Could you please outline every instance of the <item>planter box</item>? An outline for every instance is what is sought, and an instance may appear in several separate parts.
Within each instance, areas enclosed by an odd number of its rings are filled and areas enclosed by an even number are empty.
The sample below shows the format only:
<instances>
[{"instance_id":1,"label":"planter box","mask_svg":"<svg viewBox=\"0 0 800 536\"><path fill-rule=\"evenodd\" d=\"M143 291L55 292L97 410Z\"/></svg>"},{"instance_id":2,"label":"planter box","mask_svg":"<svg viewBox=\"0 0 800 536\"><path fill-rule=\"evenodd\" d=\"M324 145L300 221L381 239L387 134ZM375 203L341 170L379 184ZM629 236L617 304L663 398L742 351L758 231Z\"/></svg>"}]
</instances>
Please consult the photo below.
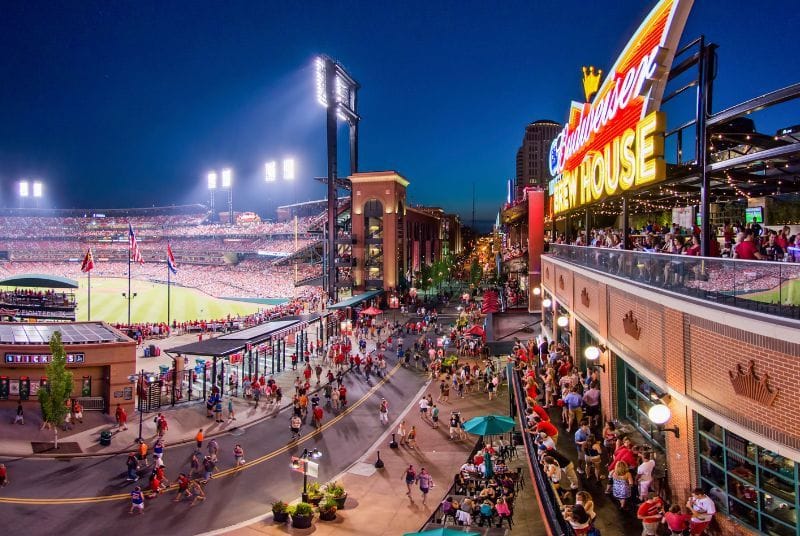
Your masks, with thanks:
<instances>
[{"instance_id":1,"label":"planter box","mask_svg":"<svg viewBox=\"0 0 800 536\"><path fill-rule=\"evenodd\" d=\"M327 521L332 521L336 519L336 513L335 511L333 512L320 512L319 516L320 520Z\"/></svg>"},{"instance_id":2,"label":"planter box","mask_svg":"<svg viewBox=\"0 0 800 536\"><path fill-rule=\"evenodd\" d=\"M284 512L276 513L273 512L273 519L275 523L287 523L289 518L289 516L288 512Z\"/></svg>"},{"instance_id":3,"label":"planter box","mask_svg":"<svg viewBox=\"0 0 800 536\"><path fill-rule=\"evenodd\" d=\"M345 496L339 497L330 497L336 502L337 508L338 509L344 509L345 505L345 502L347 498L347 494L343 495Z\"/></svg>"}]
</instances>

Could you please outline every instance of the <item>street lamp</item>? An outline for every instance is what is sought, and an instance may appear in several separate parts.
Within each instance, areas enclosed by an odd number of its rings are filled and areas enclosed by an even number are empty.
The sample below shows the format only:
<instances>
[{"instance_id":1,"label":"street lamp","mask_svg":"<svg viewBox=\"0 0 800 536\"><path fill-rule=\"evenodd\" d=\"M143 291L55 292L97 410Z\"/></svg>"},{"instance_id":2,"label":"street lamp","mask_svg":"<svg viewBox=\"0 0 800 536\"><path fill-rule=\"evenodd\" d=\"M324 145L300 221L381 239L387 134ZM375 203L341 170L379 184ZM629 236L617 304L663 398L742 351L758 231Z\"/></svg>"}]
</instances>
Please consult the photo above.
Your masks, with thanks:
<instances>
[{"instance_id":1,"label":"street lamp","mask_svg":"<svg viewBox=\"0 0 800 536\"><path fill-rule=\"evenodd\" d=\"M139 415L139 429L137 441L143 441L143 423L144 397L145 385L148 385L156 380L155 374L149 374L144 369L139 373L128 376L129 381L136 386Z\"/></svg>"},{"instance_id":2,"label":"street lamp","mask_svg":"<svg viewBox=\"0 0 800 536\"><path fill-rule=\"evenodd\" d=\"M322 452L315 448L310 451L306 448L304 448L303 453L298 457L293 457L290 466L293 470L299 471L302 470L303 476L303 481L302 502L308 502L307 486L308 468L308 459L318 459L322 457Z\"/></svg>"}]
</instances>

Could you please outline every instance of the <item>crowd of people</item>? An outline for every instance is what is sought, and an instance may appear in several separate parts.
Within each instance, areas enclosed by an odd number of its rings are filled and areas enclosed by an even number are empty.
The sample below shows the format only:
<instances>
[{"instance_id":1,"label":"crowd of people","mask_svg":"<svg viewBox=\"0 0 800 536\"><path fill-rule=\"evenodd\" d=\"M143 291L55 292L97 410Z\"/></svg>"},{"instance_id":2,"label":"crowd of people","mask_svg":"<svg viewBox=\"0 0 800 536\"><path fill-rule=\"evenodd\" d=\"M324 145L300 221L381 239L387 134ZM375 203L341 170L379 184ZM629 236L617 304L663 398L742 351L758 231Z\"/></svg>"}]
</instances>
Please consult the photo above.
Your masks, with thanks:
<instances>
[{"instance_id":1,"label":"crowd of people","mask_svg":"<svg viewBox=\"0 0 800 536\"><path fill-rule=\"evenodd\" d=\"M593 533L597 516L591 492L607 494L620 509L636 516L643 523L643 536L655 536L661 523L666 524L674 535L685 534L700 535L705 533L717 508L701 488L694 490L685 507L680 504L666 505L658 493L660 489L656 484L656 452L646 443L638 442L633 430L614 421L602 422L600 384L596 370L578 371L566 347L542 339L538 344L534 341L516 342L514 353L515 368L526 390L525 409L527 432L537 446L541 470L553 486L553 495L561 505L564 518L577 536L582 536ZM561 434L568 434L570 447L566 447Z\"/></svg>"},{"instance_id":2,"label":"crowd of people","mask_svg":"<svg viewBox=\"0 0 800 536\"><path fill-rule=\"evenodd\" d=\"M291 265L276 265L271 261L264 259L247 259L235 265L180 265L177 274L171 274L172 284L198 289L215 297L236 297L243 296L265 298L285 298L296 296L304 287L295 287L295 267ZM71 278L82 276L79 262L8 262L0 264L0 277L38 273ZM141 265L134 264L131 272L134 279L155 282L164 282L166 278L166 263L146 263ZM128 262L111 262L97 261L91 275L98 277L127 278ZM297 277L299 281L321 274L321 268L317 265L304 263L297 265Z\"/></svg>"}]
</instances>

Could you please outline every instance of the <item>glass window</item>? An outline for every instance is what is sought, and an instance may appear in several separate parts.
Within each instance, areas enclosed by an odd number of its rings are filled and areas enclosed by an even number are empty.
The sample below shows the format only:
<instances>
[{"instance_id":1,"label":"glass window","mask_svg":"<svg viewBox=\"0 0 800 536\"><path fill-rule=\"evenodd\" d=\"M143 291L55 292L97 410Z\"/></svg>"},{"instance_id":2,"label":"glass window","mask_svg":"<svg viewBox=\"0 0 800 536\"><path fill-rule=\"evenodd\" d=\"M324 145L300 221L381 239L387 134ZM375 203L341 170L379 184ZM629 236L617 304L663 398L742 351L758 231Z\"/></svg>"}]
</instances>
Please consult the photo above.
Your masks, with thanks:
<instances>
[{"instance_id":1,"label":"glass window","mask_svg":"<svg viewBox=\"0 0 800 536\"><path fill-rule=\"evenodd\" d=\"M771 535L798 535L797 511L798 505L798 467L795 462L769 450L763 448L732 432L728 431L699 414L695 414L698 451L698 461L701 485L717 504L719 510L760 532Z\"/></svg>"},{"instance_id":2,"label":"glass window","mask_svg":"<svg viewBox=\"0 0 800 536\"><path fill-rule=\"evenodd\" d=\"M621 368L624 387L620 392L624 393L625 401L620 403L623 413L622 417L633 425L644 437L651 444L662 451L666 450L665 434L649 420L648 413L653 405L658 402L663 394L658 387L650 383L647 379L640 375L622 359L616 358Z\"/></svg>"}]
</instances>

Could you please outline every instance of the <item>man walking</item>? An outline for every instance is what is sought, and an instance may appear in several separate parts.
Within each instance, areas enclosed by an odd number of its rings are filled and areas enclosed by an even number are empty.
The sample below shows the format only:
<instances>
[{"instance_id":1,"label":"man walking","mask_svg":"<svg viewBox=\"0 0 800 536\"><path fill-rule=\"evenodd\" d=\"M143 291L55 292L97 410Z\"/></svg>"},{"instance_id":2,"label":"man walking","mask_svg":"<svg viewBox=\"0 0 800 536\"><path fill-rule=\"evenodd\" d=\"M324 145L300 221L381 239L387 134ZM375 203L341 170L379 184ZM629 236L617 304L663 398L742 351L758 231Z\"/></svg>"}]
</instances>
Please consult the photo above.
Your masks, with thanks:
<instances>
[{"instance_id":1,"label":"man walking","mask_svg":"<svg viewBox=\"0 0 800 536\"><path fill-rule=\"evenodd\" d=\"M384 425L387 425L389 420L388 417L388 403L386 399L382 397L379 409L380 422Z\"/></svg>"},{"instance_id":2,"label":"man walking","mask_svg":"<svg viewBox=\"0 0 800 536\"><path fill-rule=\"evenodd\" d=\"M293 415L290 421L290 428L292 436L290 440L295 440L300 438L300 429L302 425L302 422L299 416Z\"/></svg>"},{"instance_id":3,"label":"man walking","mask_svg":"<svg viewBox=\"0 0 800 536\"><path fill-rule=\"evenodd\" d=\"M643 527L642 536L656 536L659 524L663 515L663 501L653 492L649 492L647 498L639 507L637 513L637 517L642 521Z\"/></svg>"}]
</instances>

